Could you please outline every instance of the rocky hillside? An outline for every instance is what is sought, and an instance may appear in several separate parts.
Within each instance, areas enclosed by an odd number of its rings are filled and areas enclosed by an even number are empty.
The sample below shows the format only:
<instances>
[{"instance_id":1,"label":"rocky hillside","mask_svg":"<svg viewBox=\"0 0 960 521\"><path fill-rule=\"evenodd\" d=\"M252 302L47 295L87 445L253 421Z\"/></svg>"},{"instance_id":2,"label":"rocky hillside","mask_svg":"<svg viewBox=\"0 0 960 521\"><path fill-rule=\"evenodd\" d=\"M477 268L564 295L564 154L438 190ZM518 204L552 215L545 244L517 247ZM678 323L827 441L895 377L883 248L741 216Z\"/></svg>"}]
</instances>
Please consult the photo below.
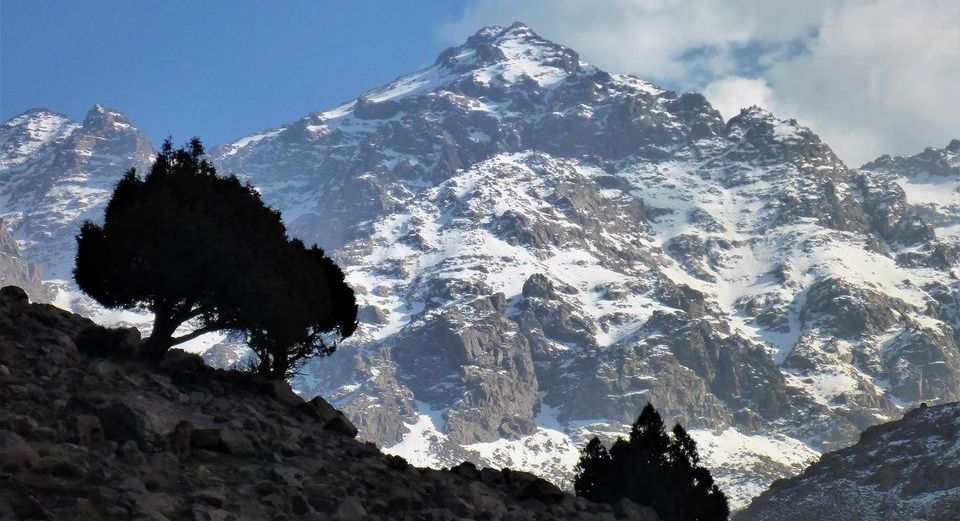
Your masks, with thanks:
<instances>
[{"instance_id":1,"label":"rocky hillside","mask_svg":"<svg viewBox=\"0 0 960 521\"><path fill-rule=\"evenodd\" d=\"M47 304L29 304L25 292L13 286L0 291L0 519L9 520L278 520L518 520L560 519L658 521L657 515L626 500L614 506L589 503L529 474L463 464L449 471L415 468L399 457L382 454L374 445L355 440L356 428L321 398L306 401L294 394L287 383L264 381L246 374L209 369L195 355L173 354L159 370L137 361L91 356L97 350L120 350L140 339L136 329L109 334L88 320Z\"/></svg>"},{"instance_id":2,"label":"rocky hillside","mask_svg":"<svg viewBox=\"0 0 960 521\"><path fill-rule=\"evenodd\" d=\"M923 519L929 521L952 521L960 518L960 403L953 403L931 407L922 406L909 412L900 420L868 428L854 446L826 454L799 476L777 482L736 517L737 521L852 521L884 519L889 520Z\"/></svg>"},{"instance_id":3,"label":"rocky hillside","mask_svg":"<svg viewBox=\"0 0 960 521\"><path fill-rule=\"evenodd\" d=\"M859 170L850 169L809 129L753 107L726 122L701 94L666 91L634 77L606 72L581 60L575 51L541 38L523 24L483 29L424 68L336 107L219 147L212 154L222 170L248 178L283 215L292 232L335 253L362 303L360 331L332 357L311 365L294 386L306 398L322 393L346 412L366 438L421 465L448 466L467 458L481 464L537 470L565 484L586 436L621 434L649 400L666 416L689 427L725 489L741 507L775 479L798 473L821 453L854 443L863 428L893 419L914 405L960 399L956 259L960 214L956 190L957 146L929 150L913 158L883 158ZM29 184L23 165L47 162L21 129L39 127L49 116L33 115L4 126L0 147L0 194ZM64 211L58 219L35 218L38 228L16 223L14 233L28 257L59 278L73 249L46 249L40 238L72 236L78 214ZM204 341L210 363L229 365L244 355L242 339L219 336ZM106 157L136 165L148 150L129 137L135 129L112 126L118 147ZM21 211L0 207L0 215L53 215L59 207L96 209L79 189L65 192L66 206L36 205ZM136 316L104 314L61 284L56 301L104 321L135 322ZM40 141L55 143L66 131L49 130Z\"/></svg>"}]
</instances>

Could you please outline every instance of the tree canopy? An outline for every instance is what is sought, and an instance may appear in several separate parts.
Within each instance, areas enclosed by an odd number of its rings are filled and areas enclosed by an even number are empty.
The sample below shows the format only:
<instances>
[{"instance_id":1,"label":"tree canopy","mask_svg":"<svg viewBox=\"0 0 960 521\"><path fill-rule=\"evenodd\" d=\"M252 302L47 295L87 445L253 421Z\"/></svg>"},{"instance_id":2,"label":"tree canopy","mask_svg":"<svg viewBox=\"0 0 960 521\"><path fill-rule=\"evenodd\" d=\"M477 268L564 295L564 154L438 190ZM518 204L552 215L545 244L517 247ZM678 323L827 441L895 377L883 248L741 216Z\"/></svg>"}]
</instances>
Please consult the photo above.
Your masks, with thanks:
<instances>
[{"instance_id":1,"label":"tree canopy","mask_svg":"<svg viewBox=\"0 0 960 521\"><path fill-rule=\"evenodd\" d=\"M294 239L284 249L277 275L276 286L287 290L273 292L248 309L249 316L244 321L249 344L259 360L258 373L273 378L292 377L301 362L312 356L325 356L336 350L336 336L349 337L356 328L357 308L352 290L346 285L343 271L318 247L306 248L301 241Z\"/></svg>"},{"instance_id":2,"label":"tree canopy","mask_svg":"<svg viewBox=\"0 0 960 521\"><path fill-rule=\"evenodd\" d=\"M664 519L674 519L678 521L713 521L726 520L729 515L728 499L714 482L709 470L699 465L700 459L695 442L678 422L670 435L666 433L663 419L649 403L632 426L628 441L619 437L609 450L594 436L583 449L577 468L574 485L577 494L594 501L612 503L625 497L639 504L651 506Z\"/></svg>"},{"instance_id":3,"label":"tree canopy","mask_svg":"<svg viewBox=\"0 0 960 521\"><path fill-rule=\"evenodd\" d=\"M74 277L80 288L106 307L151 311L154 315L153 331L142 347L145 355L158 362L171 347L213 330L247 331L252 344L272 346L270 350L255 350L260 357L267 356L266 375L285 375L304 356L328 354L336 347L336 341L352 334L356 327L356 302L340 268L317 247L307 248L300 240L289 240L279 212L265 205L256 189L232 176L221 176L205 158L200 139L194 139L185 147L175 150L169 140L165 142L149 173L143 179L132 169L119 181L106 208L103 226L87 221L80 230ZM190 332L174 336L185 323L193 327Z\"/></svg>"}]
</instances>

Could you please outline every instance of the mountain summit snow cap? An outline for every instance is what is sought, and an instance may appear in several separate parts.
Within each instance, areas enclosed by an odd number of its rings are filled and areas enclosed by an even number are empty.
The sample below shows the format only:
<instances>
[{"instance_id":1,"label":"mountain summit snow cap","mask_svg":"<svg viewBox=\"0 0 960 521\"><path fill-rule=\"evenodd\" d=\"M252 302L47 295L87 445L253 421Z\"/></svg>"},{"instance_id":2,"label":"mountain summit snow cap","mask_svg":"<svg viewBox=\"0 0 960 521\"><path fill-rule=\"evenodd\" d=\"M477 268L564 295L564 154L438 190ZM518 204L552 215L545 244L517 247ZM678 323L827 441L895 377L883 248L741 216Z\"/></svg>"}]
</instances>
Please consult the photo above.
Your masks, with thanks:
<instances>
[{"instance_id":1,"label":"mountain summit snow cap","mask_svg":"<svg viewBox=\"0 0 960 521\"><path fill-rule=\"evenodd\" d=\"M468 38L464 45L446 49L438 57L434 64L455 71L464 71L499 64L524 64L530 68L547 67L560 69L568 73L577 71L580 67L579 54L573 50L540 37L528 26L521 22L516 22L508 27L492 26L483 28Z\"/></svg>"}]
</instances>

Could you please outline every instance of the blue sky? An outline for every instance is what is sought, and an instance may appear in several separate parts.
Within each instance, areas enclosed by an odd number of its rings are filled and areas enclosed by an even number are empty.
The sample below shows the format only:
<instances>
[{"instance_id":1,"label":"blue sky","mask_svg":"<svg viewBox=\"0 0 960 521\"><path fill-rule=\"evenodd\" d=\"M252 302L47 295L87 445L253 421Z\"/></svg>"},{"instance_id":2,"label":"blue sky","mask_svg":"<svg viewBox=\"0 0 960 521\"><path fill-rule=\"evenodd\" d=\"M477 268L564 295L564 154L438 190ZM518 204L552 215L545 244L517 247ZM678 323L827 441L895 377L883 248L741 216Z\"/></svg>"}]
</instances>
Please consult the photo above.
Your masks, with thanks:
<instances>
[{"instance_id":1,"label":"blue sky","mask_svg":"<svg viewBox=\"0 0 960 521\"><path fill-rule=\"evenodd\" d=\"M197 134L209 144L218 144L295 120L310 112L327 109L433 61L445 47L458 44L482 26L524 21L542 36L577 50L583 59L612 72L630 73L670 89L702 91L727 119L744 107L757 103L783 118L795 118L819 134L849 165L856 166L881 154L911 154L960 136L960 1L953 0L723 0L213 0L149 2L141 0L0 0L0 118L5 119L29 108L44 106L79 120L95 102L125 112L155 143L170 134L179 142Z\"/></svg>"},{"instance_id":2,"label":"blue sky","mask_svg":"<svg viewBox=\"0 0 960 521\"><path fill-rule=\"evenodd\" d=\"M46 107L80 120L95 102L123 111L155 142L170 134L179 142L197 134L209 144L222 143L254 131L292 121L309 112L327 108L431 62L446 45L435 29L438 21L455 17L463 7L461 3L444 1L294 1L272 2L257 0L204 1L0 0L0 119L6 119L29 108Z\"/></svg>"}]
</instances>

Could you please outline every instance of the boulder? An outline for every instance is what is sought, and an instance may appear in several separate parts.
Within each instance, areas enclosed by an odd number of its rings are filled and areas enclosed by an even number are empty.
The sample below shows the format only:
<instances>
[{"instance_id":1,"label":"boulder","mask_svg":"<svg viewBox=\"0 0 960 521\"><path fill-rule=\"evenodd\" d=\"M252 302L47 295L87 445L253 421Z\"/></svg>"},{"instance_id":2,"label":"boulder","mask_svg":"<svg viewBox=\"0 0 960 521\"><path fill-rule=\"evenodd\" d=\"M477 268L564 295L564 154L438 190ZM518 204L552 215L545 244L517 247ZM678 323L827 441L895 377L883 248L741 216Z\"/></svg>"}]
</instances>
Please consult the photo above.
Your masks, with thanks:
<instances>
[{"instance_id":1,"label":"boulder","mask_svg":"<svg viewBox=\"0 0 960 521\"><path fill-rule=\"evenodd\" d=\"M449 469L451 473L457 474L469 480L480 480L480 472L477 468L476 465L469 461L465 461Z\"/></svg>"},{"instance_id":2,"label":"boulder","mask_svg":"<svg viewBox=\"0 0 960 521\"><path fill-rule=\"evenodd\" d=\"M259 387L262 392L270 396L283 403L293 406L300 406L305 400L294 392L291 387L286 381L278 380L266 380L259 383Z\"/></svg>"},{"instance_id":3,"label":"boulder","mask_svg":"<svg viewBox=\"0 0 960 521\"><path fill-rule=\"evenodd\" d=\"M614 511L618 518L636 521L660 521L659 517L653 509L647 506L638 505L628 498L623 498L614 504Z\"/></svg>"},{"instance_id":4,"label":"boulder","mask_svg":"<svg viewBox=\"0 0 960 521\"><path fill-rule=\"evenodd\" d=\"M134 440L128 440L120 445L120 451L123 461L132 466L137 467L144 467L148 464L146 458Z\"/></svg>"},{"instance_id":5,"label":"boulder","mask_svg":"<svg viewBox=\"0 0 960 521\"><path fill-rule=\"evenodd\" d=\"M358 498L354 496L349 496L342 501L333 515L333 519L337 521L364 521L367 517L367 512Z\"/></svg>"},{"instance_id":6,"label":"boulder","mask_svg":"<svg viewBox=\"0 0 960 521\"><path fill-rule=\"evenodd\" d=\"M300 469L293 467L279 466L273 468L270 472L270 479L279 485L285 488L302 488L303 484L306 480L306 477Z\"/></svg>"},{"instance_id":7,"label":"boulder","mask_svg":"<svg viewBox=\"0 0 960 521\"><path fill-rule=\"evenodd\" d=\"M167 441L169 449L180 458L184 458L189 456L194 428L193 424L188 421L180 421L167 436Z\"/></svg>"},{"instance_id":8,"label":"boulder","mask_svg":"<svg viewBox=\"0 0 960 521\"><path fill-rule=\"evenodd\" d=\"M354 424L340 411L335 408L320 396L317 396L310 400L297 405L298 409L305 414L317 420L322 424L324 429L353 438L357 436L358 430Z\"/></svg>"},{"instance_id":9,"label":"boulder","mask_svg":"<svg viewBox=\"0 0 960 521\"><path fill-rule=\"evenodd\" d=\"M0 298L19 304L29 304L29 298L25 290L17 286L6 286L0 289Z\"/></svg>"},{"instance_id":10,"label":"boulder","mask_svg":"<svg viewBox=\"0 0 960 521\"><path fill-rule=\"evenodd\" d=\"M193 498L197 501L217 508L223 508L227 501L225 495L222 490L216 489L205 489L195 493Z\"/></svg>"},{"instance_id":11,"label":"boulder","mask_svg":"<svg viewBox=\"0 0 960 521\"><path fill-rule=\"evenodd\" d=\"M225 429L220 431L220 447L226 452L234 456L249 457L256 454L256 450L251 440L247 434L242 431L231 429Z\"/></svg>"},{"instance_id":12,"label":"boulder","mask_svg":"<svg viewBox=\"0 0 960 521\"><path fill-rule=\"evenodd\" d=\"M518 495L519 499L535 499L544 503L562 500L566 494L557 486L543 479L538 478L531 481L522 487Z\"/></svg>"},{"instance_id":13,"label":"boulder","mask_svg":"<svg viewBox=\"0 0 960 521\"><path fill-rule=\"evenodd\" d=\"M121 402L116 402L108 406L97 410L96 414L102 426L105 438L122 444L127 441L133 441L142 449L146 449L146 442L144 421L140 414L129 406Z\"/></svg>"},{"instance_id":14,"label":"boulder","mask_svg":"<svg viewBox=\"0 0 960 521\"><path fill-rule=\"evenodd\" d=\"M254 487L255 492L260 496L264 496L272 494L279 492L280 488L272 481L265 480L257 483Z\"/></svg>"},{"instance_id":15,"label":"boulder","mask_svg":"<svg viewBox=\"0 0 960 521\"><path fill-rule=\"evenodd\" d=\"M343 413L338 411L338 415L330 420L324 425L324 429L351 438L355 438L359 432L357 428Z\"/></svg>"},{"instance_id":16,"label":"boulder","mask_svg":"<svg viewBox=\"0 0 960 521\"><path fill-rule=\"evenodd\" d=\"M105 328L96 324L85 329L77 336L76 343L77 347L80 351L94 356L109 357L126 357L135 355L138 351L141 343L141 335L138 329L134 327L120 328Z\"/></svg>"},{"instance_id":17,"label":"boulder","mask_svg":"<svg viewBox=\"0 0 960 521\"><path fill-rule=\"evenodd\" d=\"M0 430L0 470L19 468L27 468L33 466L37 460L37 455L31 446L24 441L19 435L14 432L7 430Z\"/></svg>"},{"instance_id":18,"label":"boulder","mask_svg":"<svg viewBox=\"0 0 960 521\"><path fill-rule=\"evenodd\" d=\"M14 431L22 436L30 436L39 426L38 422L33 418L29 416L16 414L18 415L9 415L0 425L0 428L3 428Z\"/></svg>"},{"instance_id":19,"label":"boulder","mask_svg":"<svg viewBox=\"0 0 960 521\"><path fill-rule=\"evenodd\" d=\"M468 487L468 501L480 512L496 515L501 515L507 512L508 509L504 502L504 498L495 493L488 487L479 482L473 482Z\"/></svg>"},{"instance_id":20,"label":"boulder","mask_svg":"<svg viewBox=\"0 0 960 521\"><path fill-rule=\"evenodd\" d=\"M73 418L73 428L76 438L80 444L87 445L93 445L104 441L104 430L98 417L93 415L85 414L80 414Z\"/></svg>"},{"instance_id":21,"label":"boulder","mask_svg":"<svg viewBox=\"0 0 960 521\"><path fill-rule=\"evenodd\" d=\"M301 494L297 493L294 493L289 496L290 505L293 513L299 516L307 514L311 509L310 505L306 498Z\"/></svg>"}]
</instances>

